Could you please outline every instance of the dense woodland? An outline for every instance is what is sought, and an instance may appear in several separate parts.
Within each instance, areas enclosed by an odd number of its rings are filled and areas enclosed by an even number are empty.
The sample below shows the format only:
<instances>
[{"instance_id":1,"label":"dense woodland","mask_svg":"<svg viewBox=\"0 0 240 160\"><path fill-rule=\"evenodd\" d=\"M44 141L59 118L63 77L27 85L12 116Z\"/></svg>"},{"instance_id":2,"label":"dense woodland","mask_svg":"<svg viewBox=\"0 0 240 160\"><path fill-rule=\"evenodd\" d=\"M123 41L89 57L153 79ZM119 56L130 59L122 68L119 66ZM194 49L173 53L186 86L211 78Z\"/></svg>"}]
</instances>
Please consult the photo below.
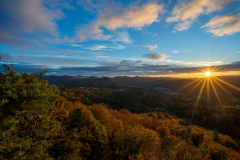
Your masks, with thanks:
<instances>
[{"instance_id":1,"label":"dense woodland","mask_svg":"<svg viewBox=\"0 0 240 160\"><path fill-rule=\"evenodd\" d=\"M224 101L224 105L219 105L217 101L213 99L211 105L208 104L206 98L201 98L197 107L195 106L196 96L186 96L181 94L171 93L164 93L159 91L127 88L118 89L100 88L88 88L82 87L65 89L61 90L57 87L40 78L45 73L36 73L30 74L14 71L11 67L6 65L6 69L0 73L0 159L92 159L105 160L118 159L120 160L131 159L143 160L148 159L175 159L179 160L202 159L240 159L240 131L240 104L238 98L234 98Z\"/></svg>"}]
</instances>

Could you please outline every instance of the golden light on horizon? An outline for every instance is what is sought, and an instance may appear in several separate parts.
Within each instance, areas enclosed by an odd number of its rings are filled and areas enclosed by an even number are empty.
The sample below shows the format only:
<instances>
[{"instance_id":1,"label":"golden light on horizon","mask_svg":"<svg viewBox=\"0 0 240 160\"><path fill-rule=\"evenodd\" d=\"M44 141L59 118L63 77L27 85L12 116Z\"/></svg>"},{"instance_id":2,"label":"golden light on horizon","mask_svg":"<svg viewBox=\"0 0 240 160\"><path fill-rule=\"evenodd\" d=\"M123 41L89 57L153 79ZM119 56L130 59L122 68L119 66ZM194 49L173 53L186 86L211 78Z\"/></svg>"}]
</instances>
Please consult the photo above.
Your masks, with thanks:
<instances>
[{"instance_id":1,"label":"golden light on horizon","mask_svg":"<svg viewBox=\"0 0 240 160\"><path fill-rule=\"evenodd\" d=\"M205 72L206 76L210 76L211 74L211 72L206 72L206 74Z\"/></svg>"}]
</instances>

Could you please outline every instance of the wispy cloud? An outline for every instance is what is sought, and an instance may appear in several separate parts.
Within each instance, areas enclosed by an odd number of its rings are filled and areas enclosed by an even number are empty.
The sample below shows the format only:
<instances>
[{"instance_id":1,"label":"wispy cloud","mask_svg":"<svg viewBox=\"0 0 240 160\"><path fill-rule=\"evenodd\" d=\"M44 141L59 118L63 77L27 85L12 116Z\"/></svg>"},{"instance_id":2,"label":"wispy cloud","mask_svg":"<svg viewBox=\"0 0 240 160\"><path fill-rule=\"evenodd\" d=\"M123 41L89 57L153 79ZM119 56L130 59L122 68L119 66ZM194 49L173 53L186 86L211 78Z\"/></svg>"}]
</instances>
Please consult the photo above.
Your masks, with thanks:
<instances>
[{"instance_id":1,"label":"wispy cloud","mask_svg":"<svg viewBox=\"0 0 240 160\"><path fill-rule=\"evenodd\" d=\"M179 53L181 51L177 50L173 50L172 54L173 53Z\"/></svg>"},{"instance_id":2,"label":"wispy cloud","mask_svg":"<svg viewBox=\"0 0 240 160\"><path fill-rule=\"evenodd\" d=\"M120 44L109 46L111 45L106 46L106 45L95 44L95 45L87 47L83 47L86 49L93 50L106 50L119 49L123 49L127 46L124 46Z\"/></svg>"},{"instance_id":3,"label":"wispy cloud","mask_svg":"<svg viewBox=\"0 0 240 160\"><path fill-rule=\"evenodd\" d=\"M82 47L84 45L76 44L69 44L73 47Z\"/></svg>"},{"instance_id":4,"label":"wispy cloud","mask_svg":"<svg viewBox=\"0 0 240 160\"><path fill-rule=\"evenodd\" d=\"M175 6L172 12L170 17L167 17L166 21L169 22L177 22L177 23L174 28L176 31L180 31L187 30L198 17L202 14L208 14L212 12L221 10L227 5L234 1L235 0L189 0L191 1L183 0L185 1L180 1L180 3Z\"/></svg>"},{"instance_id":5,"label":"wispy cloud","mask_svg":"<svg viewBox=\"0 0 240 160\"><path fill-rule=\"evenodd\" d=\"M6 60L15 58L11 55L6 53L0 53L0 56L1 60Z\"/></svg>"},{"instance_id":6,"label":"wispy cloud","mask_svg":"<svg viewBox=\"0 0 240 160\"><path fill-rule=\"evenodd\" d=\"M94 14L98 12L100 11L98 10L103 10L107 8L111 8L113 5L115 9L119 8L119 3L116 2L111 0L76 0L76 4L82 6L84 10L92 14Z\"/></svg>"},{"instance_id":7,"label":"wispy cloud","mask_svg":"<svg viewBox=\"0 0 240 160\"><path fill-rule=\"evenodd\" d=\"M72 47L81 47L81 49L94 50L108 50L119 49L123 49L127 47L125 46L120 44L106 45L99 44L89 45L88 46L84 45L75 44L71 44Z\"/></svg>"},{"instance_id":8,"label":"wispy cloud","mask_svg":"<svg viewBox=\"0 0 240 160\"><path fill-rule=\"evenodd\" d=\"M240 54L240 51L236 52L239 54Z\"/></svg>"},{"instance_id":9,"label":"wispy cloud","mask_svg":"<svg viewBox=\"0 0 240 160\"><path fill-rule=\"evenodd\" d=\"M110 33L105 35L101 34L100 39L96 38L99 40L104 41L121 42L127 44L131 44L132 42L131 38L130 37L130 36L127 31L123 30L119 31L113 31Z\"/></svg>"},{"instance_id":10,"label":"wispy cloud","mask_svg":"<svg viewBox=\"0 0 240 160\"><path fill-rule=\"evenodd\" d=\"M129 32L122 30L124 31L116 31L114 32L110 35L108 36L110 37L109 40L115 42L122 42L126 44L131 44L132 42L132 41L129 34L127 33Z\"/></svg>"},{"instance_id":11,"label":"wispy cloud","mask_svg":"<svg viewBox=\"0 0 240 160\"><path fill-rule=\"evenodd\" d=\"M230 14L229 15L219 16L217 16L211 19L210 22L209 22L203 26L202 27L202 28L206 28L206 31L212 33L216 36L230 35L235 33L240 32L240 15L236 15Z\"/></svg>"},{"instance_id":12,"label":"wispy cloud","mask_svg":"<svg viewBox=\"0 0 240 160\"><path fill-rule=\"evenodd\" d=\"M103 34L104 30L100 27L102 27L108 30L113 31L120 28L131 28L140 29L143 27L150 25L154 22L158 22L159 21L158 16L159 14L164 12L163 5L159 5L154 3L151 3L140 6L140 7L136 6L132 6L128 8L123 11L117 13L108 7L107 12L102 11L98 19L85 28L80 29L80 30L77 35L80 40L93 39L100 39L104 36Z\"/></svg>"},{"instance_id":13,"label":"wispy cloud","mask_svg":"<svg viewBox=\"0 0 240 160\"><path fill-rule=\"evenodd\" d=\"M84 60L83 58L79 57L70 56L58 55L42 55L44 54L39 55L21 54L22 55L16 54L0 53L0 57L1 56L3 55L4 57L0 63L2 64L6 63L7 64L19 64L36 65L55 66L63 66L67 65L80 66L84 66L84 65L88 66L97 65L99 61L95 60ZM53 63L54 61L54 65Z\"/></svg>"},{"instance_id":14,"label":"wispy cloud","mask_svg":"<svg viewBox=\"0 0 240 160\"><path fill-rule=\"evenodd\" d=\"M157 61L161 61L165 59L167 57L165 56L167 55L158 53L155 53L151 54L145 54L142 56L150 60Z\"/></svg>"},{"instance_id":15,"label":"wispy cloud","mask_svg":"<svg viewBox=\"0 0 240 160\"><path fill-rule=\"evenodd\" d=\"M228 63L229 62L217 61L192 61L188 60L190 61L179 60L165 59L165 61L171 63L178 64L186 66L195 66L193 67L202 66L206 66L219 65L223 65Z\"/></svg>"},{"instance_id":16,"label":"wispy cloud","mask_svg":"<svg viewBox=\"0 0 240 160\"><path fill-rule=\"evenodd\" d=\"M139 47L146 48L147 48L148 51L151 51L157 49L159 47L155 44L156 45L150 45L144 44L146 45L142 45Z\"/></svg>"}]
</instances>

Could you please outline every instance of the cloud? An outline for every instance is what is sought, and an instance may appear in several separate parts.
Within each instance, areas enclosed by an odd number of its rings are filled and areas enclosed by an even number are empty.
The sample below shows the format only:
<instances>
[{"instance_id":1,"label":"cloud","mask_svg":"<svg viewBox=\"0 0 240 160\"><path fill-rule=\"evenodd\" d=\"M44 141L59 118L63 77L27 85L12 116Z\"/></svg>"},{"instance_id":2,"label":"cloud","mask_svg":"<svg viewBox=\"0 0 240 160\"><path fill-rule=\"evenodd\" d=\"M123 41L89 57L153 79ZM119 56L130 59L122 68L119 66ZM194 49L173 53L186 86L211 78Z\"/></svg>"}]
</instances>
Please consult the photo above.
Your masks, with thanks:
<instances>
[{"instance_id":1,"label":"cloud","mask_svg":"<svg viewBox=\"0 0 240 160\"><path fill-rule=\"evenodd\" d=\"M211 66L216 65L220 66L218 65L223 65L227 63L228 62L218 61L191 61L187 60L189 61L179 60L165 59L165 61L170 63L179 64L187 66L196 66L194 67L199 66Z\"/></svg>"},{"instance_id":2,"label":"cloud","mask_svg":"<svg viewBox=\"0 0 240 160\"><path fill-rule=\"evenodd\" d=\"M148 58L146 59L157 61L161 61L165 59L167 57L165 56L167 55L158 53L154 53L152 54L146 54L142 56L146 58Z\"/></svg>"},{"instance_id":3,"label":"cloud","mask_svg":"<svg viewBox=\"0 0 240 160\"><path fill-rule=\"evenodd\" d=\"M188 73L195 73L199 72L199 67L187 67L186 65L166 64L157 64L153 65L152 63L147 64L140 60L128 60L124 59L119 61L101 61L81 60L76 58L65 56L43 55L18 55L5 53L1 53L0 56L6 57L0 61L0 64L13 64L15 65L12 67L18 71L27 72L29 73L42 71L47 68L48 74L61 75L87 75L91 76L95 75L100 76L104 76L135 75L165 75L171 73L171 74ZM218 69L217 72L222 72L227 71L240 73L240 62L239 61L217 66ZM55 65L51 65L53 61L57 61ZM212 63L211 65L213 68L216 64ZM0 70L5 69L0 65Z\"/></svg>"},{"instance_id":4,"label":"cloud","mask_svg":"<svg viewBox=\"0 0 240 160\"><path fill-rule=\"evenodd\" d=\"M115 10L116 9L117 9L119 5L117 2L110 0L76 0L76 4L82 6L84 10L90 13L90 14L94 14L98 12L100 10L102 10L106 8L111 8L113 5Z\"/></svg>"},{"instance_id":5,"label":"cloud","mask_svg":"<svg viewBox=\"0 0 240 160\"><path fill-rule=\"evenodd\" d=\"M46 5L50 8L53 9L57 9L61 8L68 9L72 10L75 9L73 5L71 5L72 0L53 0L49 1L43 1L45 5Z\"/></svg>"},{"instance_id":6,"label":"cloud","mask_svg":"<svg viewBox=\"0 0 240 160\"><path fill-rule=\"evenodd\" d=\"M230 35L235 33L240 32L240 15L233 15L229 14L231 15L217 16L215 17L210 20L210 22L209 22L203 26L202 27L202 28L206 28L206 31L212 33L216 36Z\"/></svg>"},{"instance_id":7,"label":"cloud","mask_svg":"<svg viewBox=\"0 0 240 160\"><path fill-rule=\"evenodd\" d=\"M103 45L96 44L90 47L85 47L85 49L96 50L107 50L108 49L107 46Z\"/></svg>"},{"instance_id":8,"label":"cloud","mask_svg":"<svg viewBox=\"0 0 240 160\"><path fill-rule=\"evenodd\" d=\"M84 45L74 44L69 44L73 47L82 47Z\"/></svg>"},{"instance_id":9,"label":"cloud","mask_svg":"<svg viewBox=\"0 0 240 160\"><path fill-rule=\"evenodd\" d=\"M164 12L163 5L159 5L154 3L148 3L150 4L146 4L139 7L135 6L132 6L128 8L121 12L115 13L116 12L109 8L105 10L108 10L106 11L101 11L99 18L97 20L86 27L81 29L80 30L77 34L78 38L83 41L83 40L90 39L100 39L104 36L103 34L104 30L101 28L104 28L108 30L113 31L120 28L131 28L140 29L143 27L150 25L154 22L158 22L159 21L158 16L159 14Z\"/></svg>"},{"instance_id":10,"label":"cloud","mask_svg":"<svg viewBox=\"0 0 240 160\"><path fill-rule=\"evenodd\" d=\"M120 65L127 66L134 66L138 65L143 61L141 60L134 61L128 60L123 60L119 62Z\"/></svg>"},{"instance_id":11,"label":"cloud","mask_svg":"<svg viewBox=\"0 0 240 160\"><path fill-rule=\"evenodd\" d=\"M236 52L239 54L240 54L240 51Z\"/></svg>"},{"instance_id":12,"label":"cloud","mask_svg":"<svg viewBox=\"0 0 240 160\"><path fill-rule=\"evenodd\" d=\"M1 60L5 60L12 59L14 57L12 55L5 53L0 53Z\"/></svg>"},{"instance_id":13,"label":"cloud","mask_svg":"<svg viewBox=\"0 0 240 160\"><path fill-rule=\"evenodd\" d=\"M0 53L0 58L1 56L0 60L0 64L26 64L26 62L23 62L23 57L22 55L18 55L10 54L6 52L7 53Z\"/></svg>"},{"instance_id":14,"label":"cloud","mask_svg":"<svg viewBox=\"0 0 240 160\"><path fill-rule=\"evenodd\" d=\"M56 67L68 65L75 66L82 66L86 65L87 66L98 65L99 63L98 61L94 60L83 60L82 58L69 56L59 55L49 55L51 54L46 55L40 54L41 55L22 54L18 55L20 54L1 53L0 56L4 55L2 56L6 58L3 58L0 62L0 64L12 64L19 65L17 64L26 65L42 65L49 66L53 67L54 65Z\"/></svg>"},{"instance_id":15,"label":"cloud","mask_svg":"<svg viewBox=\"0 0 240 160\"><path fill-rule=\"evenodd\" d=\"M115 31L109 39L110 41L117 42L122 42L126 44L131 44L132 42L132 41L127 31L116 31L116 33Z\"/></svg>"},{"instance_id":16,"label":"cloud","mask_svg":"<svg viewBox=\"0 0 240 160\"><path fill-rule=\"evenodd\" d=\"M65 17L62 11L62 8L66 8L70 9L72 7L64 3L60 4L62 5L57 6L57 2L54 6L51 2L44 4L45 1L41 0L8 0L6 1L2 1L0 7L1 12L0 17L0 43L8 44L13 45L26 46L28 45L42 43L39 41L43 40L41 38L45 36L56 37L58 36L58 31L56 21ZM36 40L38 37L40 40ZM52 4L52 6L49 5Z\"/></svg>"},{"instance_id":17,"label":"cloud","mask_svg":"<svg viewBox=\"0 0 240 160\"><path fill-rule=\"evenodd\" d=\"M150 45L144 44L146 45L142 45L139 47L146 48L147 48L148 51L151 51L159 47L155 44L156 45Z\"/></svg>"},{"instance_id":18,"label":"cloud","mask_svg":"<svg viewBox=\"0 0 240 160\"><path fill-rule=\"evenodd\" d=\"M42 71L46 68L48 70L48 74L61 75L86 75L90 76L94 75L99 76L108 76L131 75L163 75L170 74L191 73L195 73L199 72L199 67L190 67L173 65L157 64L159 65L142 64L135 61L123 60L119 62L113 62L103 61L100 63L98 63L102 65L94 66L64 66L57 68L53 68L46 65L21 64L17 64L12 67L18 71L27 72L29 73ZM232 63L218 66L219 68L218 72L230 71L234 71L238 73L239 73L240 69L240 62L234 62ZM3 68L1 65L0 67L1 71Z\"/></svg>"},{"instance_id":19,"label":"cloud","mask_svg":"<svg viewBox=\"0 0 240 160\"><path fill-rule=\"evenodd\" d=\"M79 30L76 35L76 39L82 41L89 40L87 39L94 40L106 41L121 42L127 44L131 44L132 42L132 41L127 31L116 31L112 32L109 34L104 35L102 29L98 28L98 26L88 26L90 27L85 27Z\"/></svg>"},{"instance_id":20,"label":"cloud","mask_svg":"<svg viewBox=\"0 0 240 160\"><path fill-rule=\"evenodd\" d=\"M84 47L85 49L94 50L106 50L119 49L123 49L126 47L120 44L109 46L97 44L94 45L89 47Z\"/></svg>"},{"instance_id":21,"label":"cloud","mask_svg":"<svg viewBox=\"0 0 240 160\"><path fill-rule=\"evenodd\" d=\"M173 53L179 53L181 51L177 50L173 50L172 54Z\"/></svg>"},{"instance_id":22,"label":"cloud","mask_svg":"<svg viewBox=\"0 0 240 160\"><path fill-rule=\"evenodd\" d=\"M174 7L170 17L167 17L166 21L169 22L179 22L175 25L174 29L178 31L180 31L187 30L198 17L202 14L208 14L212 12L221 10L227 5L234 1L235 0L191 0L189 1L185 0L183 1L182 1Z\"/></svg>"},{"instance_id":23,"label":"cloud","mask_svg":"<svg viewBox=\"0 0 240 160\"><path fill-rule=\"evenodd\" d=\"M96 25L92 25L92 24L88 26L80 29L77 33L77 39L78 37L80 41L83 41L89 39L98 40L102 38L103 38L103 30L99 28L100 27Z\"/></svg>"},{"instance_id":24,"label":"cloud","mask_svg":"<svg viewBox=\"0 0 240 160\"><path fill-rule=\"evenodd\" d=\"M95 50L107 50L118 49L122 49L126 48L126 46L119 44L110 45L106 45L96 44L88 46L76 44L69 44L73 47L81 47L82 49Z\"/></svg>"},{"instance_id":25,"label":"cloud","mask_svg":"<svg viewBox=\"0 0 240 160\"><path fill-rule=\"evenodd\" d=\"M121 42L127 44L131 44L132 42L131 38L130 37L130 36L127 31L123 30L121 31L116 31L109 33L111 34L104 35L102 34L98 37L94 37L97 38L99 40L108 41L117 42Z\"/></svg>"},{"instance_id":26,"label":"cloud","mask_svg":"<svg viewBox=\"0 0 240 160\"><path fill-rule=\"evenodd\" d=\"M118 14L105 14L101 15L97 22L96 22L98 26L102 26L109 30L114 30L118 28L124 27L129 28L140 28L151 24L154 22L158 22L158 14L163 12L163 6L152 3L153 4L147 4L140 7L131 7L126 10L122 13Z\"/></svg>"}]
</instances>

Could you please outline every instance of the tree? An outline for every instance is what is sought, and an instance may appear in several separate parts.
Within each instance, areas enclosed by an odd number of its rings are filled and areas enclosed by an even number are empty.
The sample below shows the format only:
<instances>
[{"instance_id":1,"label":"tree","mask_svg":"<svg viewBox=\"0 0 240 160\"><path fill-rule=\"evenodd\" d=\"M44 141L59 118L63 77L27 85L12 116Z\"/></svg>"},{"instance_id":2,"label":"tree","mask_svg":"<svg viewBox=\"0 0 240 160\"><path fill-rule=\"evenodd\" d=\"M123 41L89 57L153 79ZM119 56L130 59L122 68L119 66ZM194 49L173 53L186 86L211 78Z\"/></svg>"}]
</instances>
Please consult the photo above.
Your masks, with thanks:
<instances>
[{"instance_id":1,"label":"tree","mask_svg":"<svg viewBox=\"0 0 240 160\"><path fill-rule=\"evenodd\" d=\"M54 114L56 109L56 105L62 101L60 94L59 89L54 86L51 86L45 81L37 79L37 74L18 73L12 69L12 66L5 65L6 69L0 73L0 117L0 131L2 134L0 141L2 145L0 152L1 158L6 159L46 159L51 157L48 150L51 147L52 143L51 139L55 137L58 134L61 127L59 122L55 118Z\"/></svg>"}]
</instances>

